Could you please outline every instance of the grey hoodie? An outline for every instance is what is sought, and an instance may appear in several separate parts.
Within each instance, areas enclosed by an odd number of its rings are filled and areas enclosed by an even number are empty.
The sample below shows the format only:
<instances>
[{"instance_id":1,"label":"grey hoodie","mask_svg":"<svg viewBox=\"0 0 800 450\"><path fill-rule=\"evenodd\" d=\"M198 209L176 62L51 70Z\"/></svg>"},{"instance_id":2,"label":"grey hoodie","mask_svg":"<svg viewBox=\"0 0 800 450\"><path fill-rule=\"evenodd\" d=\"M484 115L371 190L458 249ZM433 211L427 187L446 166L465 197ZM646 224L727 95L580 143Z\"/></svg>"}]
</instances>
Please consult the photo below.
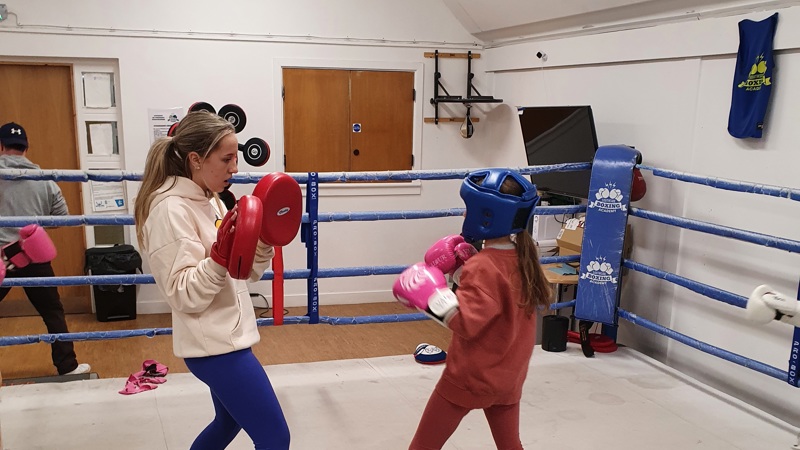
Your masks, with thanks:
<instances>
[{"instance_id":1,"label":"grey hoodie","mask_svg":"<svg viewBox=\"0 0 800 450\"><path fill-rule=\"evenodd\" d=\"M0 216L6 217L11 216L35 216L68 215L68 208L60 189L54 181L24 180L8 180L0 179ZM0 169L40 169L40 167L21 155L5 155L0 155ZM0 245L4 245L18 240L19 227L0 227Z\"/></svg>"}]
</instances>

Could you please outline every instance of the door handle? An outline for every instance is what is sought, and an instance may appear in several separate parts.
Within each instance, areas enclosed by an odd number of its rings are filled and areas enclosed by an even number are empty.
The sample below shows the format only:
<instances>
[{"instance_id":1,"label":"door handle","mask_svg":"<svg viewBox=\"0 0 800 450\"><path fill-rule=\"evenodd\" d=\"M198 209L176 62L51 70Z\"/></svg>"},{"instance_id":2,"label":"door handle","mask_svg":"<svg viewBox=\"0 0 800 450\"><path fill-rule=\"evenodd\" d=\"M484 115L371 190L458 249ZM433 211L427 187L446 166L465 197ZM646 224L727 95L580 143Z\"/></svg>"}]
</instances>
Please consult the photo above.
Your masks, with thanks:
<instances>
[{"instance_id":1,"label":"door handle","mask_svg":"<svg viewBox=\"0 0 800 450\"><path fill-rule=\"evenodd\" d=\"M357 156L360 154L359 149L354 149L353 152L354 155Z\"/></svg>"}]
</instances>

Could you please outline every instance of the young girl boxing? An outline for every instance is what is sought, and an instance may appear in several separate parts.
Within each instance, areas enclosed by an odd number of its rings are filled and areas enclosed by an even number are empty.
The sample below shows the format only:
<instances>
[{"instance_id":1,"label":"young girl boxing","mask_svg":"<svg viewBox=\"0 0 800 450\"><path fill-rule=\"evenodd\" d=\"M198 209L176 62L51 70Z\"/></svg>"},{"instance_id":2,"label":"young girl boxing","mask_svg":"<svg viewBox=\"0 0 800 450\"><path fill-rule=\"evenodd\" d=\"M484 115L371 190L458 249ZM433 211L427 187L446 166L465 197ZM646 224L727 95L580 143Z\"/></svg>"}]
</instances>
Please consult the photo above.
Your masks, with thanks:
<instances>
[{"instance_id":1,"label":"young girl boxing","mask_svg":"<svg viewBox=\"0 0 800 450\"><path fill-rule=\"evenodd\" d=\"M408 306L419 308L452 330L453 334L444 371L429 400L409 449L414 450L441 449L467 413L473 409L483 409L498 449L511 450L522 449L519 433L520 400L535 342L536 311L549 306L551 295L550 286L540 265L537 249L526 227L539 198L535 186L517 172L503 169L490 169L470 173L462 184L460 193L467 207L461 236L448 236L437 242L426 254L426 263L418 263L405 270L395 282L393 291L397 299ZM445 274L454 274L459 287L455 293L447 287ZM468 242L483 240L483 249L477 254L468 247Z\"/></svg>"}]
</instances>

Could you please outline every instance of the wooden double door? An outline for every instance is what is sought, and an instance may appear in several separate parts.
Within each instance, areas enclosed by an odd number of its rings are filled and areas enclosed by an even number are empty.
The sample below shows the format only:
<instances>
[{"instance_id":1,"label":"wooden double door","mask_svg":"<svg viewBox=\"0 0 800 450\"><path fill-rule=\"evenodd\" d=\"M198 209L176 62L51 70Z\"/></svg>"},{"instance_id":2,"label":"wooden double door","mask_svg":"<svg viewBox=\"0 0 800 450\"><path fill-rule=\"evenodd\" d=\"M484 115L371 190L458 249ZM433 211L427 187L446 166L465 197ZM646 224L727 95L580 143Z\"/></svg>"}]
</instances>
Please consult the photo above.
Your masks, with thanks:
<instances>
[{"instance_id":1,"label":"wooden double door","mask_svg":"<svg viewBox=\"0 0 800 450\"><path fill-rule=\"evenodd\" d=\"M71 65L0 63L0 125L9 122L15 122L25 127L30 147L25 156L43 169L80 169L80 165L76 132L76 121L72 69ZM84 227L59 227L46 230L57 246L58 255L53 262L54 273L58 276L82 275L86 245ZM74 313L91 313L90 286L65 286L58 288L66 311ZM13 288L0 304L0 316L25 315L38 315L27 300L22 288ZM83 214L81 184L76 182L58 182L72 215Z\"/></svg>"},{"instance_id":2,"label":"wooden double door","mask_svg":"<svg viewBox=\"0 0 800 450\"><path fill-rule=\"evenodd\" d=\"M283 75L285 158L285 172L324 172L410 170L412 166L413 142L414 72L284 68Z\"/></svg>"}]
</instances>

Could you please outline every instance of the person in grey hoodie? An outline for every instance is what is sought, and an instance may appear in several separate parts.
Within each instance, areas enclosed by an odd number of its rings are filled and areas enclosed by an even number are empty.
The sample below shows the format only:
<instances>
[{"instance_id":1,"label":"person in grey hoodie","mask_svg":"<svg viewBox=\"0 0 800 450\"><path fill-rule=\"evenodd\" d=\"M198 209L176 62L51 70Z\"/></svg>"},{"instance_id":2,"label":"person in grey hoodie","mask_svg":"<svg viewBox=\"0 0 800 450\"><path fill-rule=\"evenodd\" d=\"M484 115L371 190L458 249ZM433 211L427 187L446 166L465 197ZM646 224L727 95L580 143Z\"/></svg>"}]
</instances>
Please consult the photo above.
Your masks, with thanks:
<instances>
[{"instance_id":1,"label":"person in grey hoodie","mask_svg":"<svg viewBox=\"0 0 800 450\"><path fill-rule=\"evenodd\" d=\"M59 187L54 181L24 180L0 180L0 216L35 216L68 215L67 205ZM39 166L27 159L28 141L26 132L22 126L13 122L0 126L0 169L39 169ZM62 303L56 287L24 287L27 297L44 321L48 332L52 334L69 332ZM71 375L88 373L91 369L90 364L78 363L72 342L57 341L51 344L51 351L53 363L60 375ZM6 274L6 278L29 277L55 277L51 262L44 263L32 263L22 268L11 269ZM0 227L0 247L19 240L19 227ZM0 288L0 302L6 297L11 288Z\"/></svg>"}]
</instances>

